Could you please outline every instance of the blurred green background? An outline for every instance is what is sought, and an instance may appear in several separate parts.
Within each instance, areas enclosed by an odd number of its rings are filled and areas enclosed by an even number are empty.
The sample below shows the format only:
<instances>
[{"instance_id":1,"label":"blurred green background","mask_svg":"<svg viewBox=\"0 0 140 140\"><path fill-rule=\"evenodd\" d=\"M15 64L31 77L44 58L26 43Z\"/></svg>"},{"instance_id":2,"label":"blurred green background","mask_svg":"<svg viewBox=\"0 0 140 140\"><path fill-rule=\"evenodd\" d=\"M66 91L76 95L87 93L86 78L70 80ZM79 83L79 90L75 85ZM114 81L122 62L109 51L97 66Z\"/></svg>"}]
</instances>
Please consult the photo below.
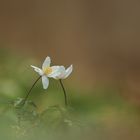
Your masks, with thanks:
<instances>
[{"instance_id":1,"label":"blurred green background","mask_svg":"<svg viewBox=\"0 0 140 140\"><path fill-rule=\"evenodd\" d=\"M121 140L139 140L140 136L140 66L139 62L140 58L140 41L139 36L140 34L139 1L133 0L109 0L105 1L89 0L39 0L35 1L31 0L12 1L8 0L0 0L0 90L0 139L65 139L92 139L98 140L102 139ZM23 99L38 75L30 68L30 64L40 67L46 56L50 56L53 64L68 66L73 63L74 70L71 76L64 81L68 96L69 107L65 109L63 93L58 81L51 80L48 90L43 90L41 82L38 82L29 98L30 100L23 109L20 105L21 97ZM37 104L37 108L33 107L33 103Z\"/></svg>"}]
</instances>

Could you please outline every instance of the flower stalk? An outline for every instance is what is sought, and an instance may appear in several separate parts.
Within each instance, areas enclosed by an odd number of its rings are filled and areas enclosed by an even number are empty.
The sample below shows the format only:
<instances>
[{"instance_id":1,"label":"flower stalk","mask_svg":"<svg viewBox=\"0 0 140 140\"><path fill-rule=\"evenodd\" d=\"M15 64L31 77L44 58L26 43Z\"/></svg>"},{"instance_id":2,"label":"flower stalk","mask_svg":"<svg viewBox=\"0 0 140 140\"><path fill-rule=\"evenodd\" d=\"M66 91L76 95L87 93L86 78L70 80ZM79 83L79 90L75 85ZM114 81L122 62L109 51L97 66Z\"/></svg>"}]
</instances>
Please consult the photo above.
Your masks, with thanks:
<instances>
[{"instance_id":1,"label":"flower stalk","mask_svg":"<svg viewBox=\"0 0 140 140\"><path fill-rule=\"evenodd\" d=\"M65 106L69 105L68 104L66 91L63 84L63 83L61 79L59 81L63 91L64 95L65 102Z\"/></svg>"},{"instance_id":2,"label":"flower stalk","mask_svg":"<svg viewBox=\"0 0 140 140\"><path fill-rule=\"evenodd\" d=\"M27 94L25 98L24 99L24 103L23 103L24 105L27 100L32 90L36 84L41 78L41 76L39 76L35 82L33 84Z\"/></svg>"}]
</instances>

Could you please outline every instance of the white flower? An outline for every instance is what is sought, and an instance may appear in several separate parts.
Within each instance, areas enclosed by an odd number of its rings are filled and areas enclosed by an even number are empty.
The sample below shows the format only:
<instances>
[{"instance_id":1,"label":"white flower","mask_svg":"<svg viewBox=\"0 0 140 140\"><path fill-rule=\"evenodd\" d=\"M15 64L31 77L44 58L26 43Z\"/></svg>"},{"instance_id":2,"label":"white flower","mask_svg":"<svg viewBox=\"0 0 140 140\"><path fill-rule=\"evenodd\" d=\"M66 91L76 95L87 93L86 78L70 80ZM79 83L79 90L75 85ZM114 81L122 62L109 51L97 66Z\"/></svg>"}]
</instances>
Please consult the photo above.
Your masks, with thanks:
<instances>
[{"instance_id":1,"label":"white flower","mask_svg":"<svg viewBox=\"0 0 140 140\"><path fill-rule=\"evenodd\" d=\"M42 82L44 90L45 89L47 89L49 85L49 79L47 78L56 78L59 74L60 76L60 66L50 66L51 62L51 61L50 57L46 57L46 58L42 65L42 69L39 68L35 66L31 65L32 69L33 67L35 71L42 77Z\"/></svg>"},{"instance_id":2,"label":"white flower","mask_svg":"<svg viewBox=\"0 0 140 140\"><path fill-rule=\"evenodd\" d=\"M59 66L59 68L56 76L55 76L52 78L59 79L65 79L72 73L73 69L73 65L69 66L66 70L64 66Z\"/></svg>"}]
</instances>

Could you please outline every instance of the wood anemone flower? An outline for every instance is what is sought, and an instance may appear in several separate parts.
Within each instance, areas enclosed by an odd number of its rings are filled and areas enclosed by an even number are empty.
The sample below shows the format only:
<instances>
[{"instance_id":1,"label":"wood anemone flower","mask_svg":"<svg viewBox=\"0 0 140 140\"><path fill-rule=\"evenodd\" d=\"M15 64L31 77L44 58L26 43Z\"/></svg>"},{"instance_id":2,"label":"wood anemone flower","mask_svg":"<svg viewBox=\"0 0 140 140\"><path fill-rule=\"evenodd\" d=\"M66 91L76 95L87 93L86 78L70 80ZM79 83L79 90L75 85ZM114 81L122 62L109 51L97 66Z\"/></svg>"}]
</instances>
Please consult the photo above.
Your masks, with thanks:
<instances>
[{"instance_id":1,"label":"wood anemone flower","mask_svg":"<svg viewBox=\"0 0 140 140\"><path fill-rule=\"evenodd\" d=\"M42 80L43 88L46 89L48 88L49 84L49 78L53 78L57 77L60 73L60 66L50 66L51 62L51 61L50 57L46 57L46 58L42 65L42 69L32 65L30 66L41 76Z\"/></svg>"}]
</instances>

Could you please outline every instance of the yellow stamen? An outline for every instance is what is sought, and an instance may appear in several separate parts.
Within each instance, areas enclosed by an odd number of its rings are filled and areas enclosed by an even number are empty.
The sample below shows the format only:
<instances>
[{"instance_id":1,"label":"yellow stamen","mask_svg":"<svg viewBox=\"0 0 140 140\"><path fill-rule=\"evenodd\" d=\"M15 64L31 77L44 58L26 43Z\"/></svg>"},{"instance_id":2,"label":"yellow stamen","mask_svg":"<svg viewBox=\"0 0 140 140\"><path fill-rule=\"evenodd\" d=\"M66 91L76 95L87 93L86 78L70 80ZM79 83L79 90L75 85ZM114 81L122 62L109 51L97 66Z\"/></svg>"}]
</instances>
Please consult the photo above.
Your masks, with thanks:
<instances>
[{"instance_id":1,"label":"yellow stamen","mask_svg":"<svg viewBox=\"0 0 140 140\"><path fill-rule=\"evenodd\" d=\"M51 67L47 67L44 69L44 73L47 75L51 74L52 72L52 68Z\"/></svg>"}]
</instances>

